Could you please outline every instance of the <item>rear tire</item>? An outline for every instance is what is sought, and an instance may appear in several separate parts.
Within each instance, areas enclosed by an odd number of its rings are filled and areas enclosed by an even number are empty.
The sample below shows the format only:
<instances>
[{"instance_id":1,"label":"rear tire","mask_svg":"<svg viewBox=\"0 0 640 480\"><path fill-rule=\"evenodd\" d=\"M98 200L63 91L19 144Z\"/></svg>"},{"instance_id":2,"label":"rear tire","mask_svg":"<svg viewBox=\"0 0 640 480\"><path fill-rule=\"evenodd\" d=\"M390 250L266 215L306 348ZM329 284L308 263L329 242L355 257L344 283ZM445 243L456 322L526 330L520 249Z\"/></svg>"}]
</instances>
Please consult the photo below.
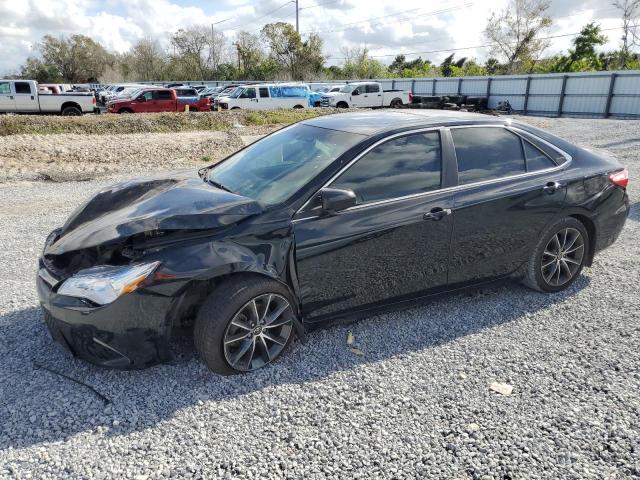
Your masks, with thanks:
<instances>
[{"instance_id":1,"label":"rear tire","mask_svg":"<svg viewBox=\"0 0 640 480\"><path fill-rule=\"evenodd\" d=\"M396 98L391 101L390 106L392 108L401 108L403 104L401 99L397 98Z\"/></svg>"},{"instance_id":2,"label":"rear tire","mask_svg":"<svg viewBox=\"0 0 640 480\"><path fill-rule=\"evenodd\" d=\"M63 109L61 113L64 116L80 116L82 115L82 111L77 107L73 106L68 106Z\"/></svg>"},{"instance_id":3,"label":"rear tire","mask_svg":"<svg viewBox=\"0 0 640 480\"><path fill-rule=\"evenodd\" d=\"M194 328L194 344L199 357L211 371L224 375L237 374L258 369L276 360L286 350L294 335L294 305L287 288L278 282L267 278L241 276L222 283L204 302L197 315Z\"/></svg>"},{"instance_id":4,"label":"rear tire","mask_svg":"<svg viewBox=\"0 0 640 480\"><path fill-rule=\"evenodd\" d=\"M577 279L583 268L589 252L590 240L587 230L581 222L572 217L566 217L555 222L544 231L535 247L527 266L524 283L528 287L541 292L553 293L566 289Z\"/></svg>"},{"instance_id":5,"label":"rear tire","mask_svg":"<svg viewBox=\"0 0 640 480\"><path fill-rule=\"evenodd\" d=\"M121 109L117 112L120 114L128 114L135 113L131 110L126 108L122 109Z\"/></svg>"}]
</instances>

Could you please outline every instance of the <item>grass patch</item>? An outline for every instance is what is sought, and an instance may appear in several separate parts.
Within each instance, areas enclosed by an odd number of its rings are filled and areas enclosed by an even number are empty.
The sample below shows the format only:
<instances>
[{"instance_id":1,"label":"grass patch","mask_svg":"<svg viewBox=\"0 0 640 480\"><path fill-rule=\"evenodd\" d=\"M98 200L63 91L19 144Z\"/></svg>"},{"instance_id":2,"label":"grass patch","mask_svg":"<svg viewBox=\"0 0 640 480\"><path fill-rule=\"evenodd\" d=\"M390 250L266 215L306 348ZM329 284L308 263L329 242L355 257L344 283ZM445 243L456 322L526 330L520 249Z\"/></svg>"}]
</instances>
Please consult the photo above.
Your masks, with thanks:
<instances>
[{"instance_id":1,"label":"grass patch","mask_svg":"<svg viewBox=\"0 0 640 480\"><path fill-rule=\"evenodd\" d=\"M261 111L247 111L219 112L134 114L120 115L116 114L86 115L79 117L46 116L38 115L5 115L0 118L0 136L27 134L47 135L52 134L77 134L88 135L147 133L167 133L193 131L226 131L236 124L247 125L264 125L287 124L335 112L333 109L312 109Z\"/></svg>"}]
</instances>

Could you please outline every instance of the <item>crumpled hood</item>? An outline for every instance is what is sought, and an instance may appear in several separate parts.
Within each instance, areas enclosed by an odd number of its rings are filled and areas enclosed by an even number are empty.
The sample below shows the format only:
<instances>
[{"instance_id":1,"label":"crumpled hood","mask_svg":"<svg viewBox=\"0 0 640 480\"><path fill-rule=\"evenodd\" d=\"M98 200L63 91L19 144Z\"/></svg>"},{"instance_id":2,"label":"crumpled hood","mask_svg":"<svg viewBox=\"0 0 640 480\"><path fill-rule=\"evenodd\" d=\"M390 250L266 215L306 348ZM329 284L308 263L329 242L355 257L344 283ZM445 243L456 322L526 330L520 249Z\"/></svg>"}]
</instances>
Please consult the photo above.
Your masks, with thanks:
<instances>
[{"instance_id":1,"label":"crumpled hood","mask_svg":"<svg viewBox=\"0 0 640 480\"><path fill-rule=\"evenodd\" d=\"M193 171L166 177L151 177L122 182L101 190L73 213L62 228L56 241L46 246L45 254L57 255L72 251L124 240L136 234L153 231L214 229L230 225L248 217L263 212L262 206L254 200L216 188L205 182Z\"/></svg>"}]
</instances>

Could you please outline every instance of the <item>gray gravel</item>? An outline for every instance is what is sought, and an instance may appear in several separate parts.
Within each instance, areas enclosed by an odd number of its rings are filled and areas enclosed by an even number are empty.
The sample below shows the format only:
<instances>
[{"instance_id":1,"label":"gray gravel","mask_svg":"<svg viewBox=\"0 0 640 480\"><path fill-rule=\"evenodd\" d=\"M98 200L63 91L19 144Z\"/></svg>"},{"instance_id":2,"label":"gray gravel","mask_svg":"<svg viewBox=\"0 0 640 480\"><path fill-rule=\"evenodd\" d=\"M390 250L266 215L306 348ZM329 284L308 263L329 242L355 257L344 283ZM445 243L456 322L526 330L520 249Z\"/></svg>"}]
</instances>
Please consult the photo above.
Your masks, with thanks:
<instances>
[{"instance_id":1,"label":"gray gravel","mask_svg":"<svg viewBox=\"0 0 640 480\"><path fill-rule=\"evenodd\" d=\"M632 170L632 214L617 244L602 253L570 290L557 295L542 295L513 284L448 297L424 306L315 332L304 345L296 343L282 360L255 374L231 377L214 376L197 362L188 341L178 342L176 363L136 372L106 371L69 358L47 337L34 290L35 262L45 235L102 182L0 184L0 387L0 477L13 478L571 478L628 478L640 476L640 272L640 210L637 186L640 176L640 122L526 119L584 144L606 148L621 158ZM33 366L34 360L88 383L113 401L108 407L88 389ZM488 388L495 381L513 385L513 394L504 397ZM345 344L349 330L364 355L355 355Z\"/></svg>"}]
</instances>

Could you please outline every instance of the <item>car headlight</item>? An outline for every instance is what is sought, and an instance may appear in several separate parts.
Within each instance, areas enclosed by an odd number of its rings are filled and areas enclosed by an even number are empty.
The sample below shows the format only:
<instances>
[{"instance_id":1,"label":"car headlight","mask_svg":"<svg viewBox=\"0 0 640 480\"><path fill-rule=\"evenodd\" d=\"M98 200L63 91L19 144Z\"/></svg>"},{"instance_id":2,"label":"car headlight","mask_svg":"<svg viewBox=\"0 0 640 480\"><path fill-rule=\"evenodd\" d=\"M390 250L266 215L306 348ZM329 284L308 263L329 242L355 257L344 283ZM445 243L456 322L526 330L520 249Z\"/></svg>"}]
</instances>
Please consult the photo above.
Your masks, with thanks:
<instances>
[{"instance_id":1,"label":"car headlight","mask_svg":"<svg viewBox=\"0 0 640 480\"><path fill-rule=\"evenodd\" d=\"M152 262L152 263L123 266L98 266L80 271L70 278L63 282L57 293L63 295L87 299L99 305L104 305L112 302L123 295L135 291L155 270L160 262Z\"/></svg>"}]
</instances>

